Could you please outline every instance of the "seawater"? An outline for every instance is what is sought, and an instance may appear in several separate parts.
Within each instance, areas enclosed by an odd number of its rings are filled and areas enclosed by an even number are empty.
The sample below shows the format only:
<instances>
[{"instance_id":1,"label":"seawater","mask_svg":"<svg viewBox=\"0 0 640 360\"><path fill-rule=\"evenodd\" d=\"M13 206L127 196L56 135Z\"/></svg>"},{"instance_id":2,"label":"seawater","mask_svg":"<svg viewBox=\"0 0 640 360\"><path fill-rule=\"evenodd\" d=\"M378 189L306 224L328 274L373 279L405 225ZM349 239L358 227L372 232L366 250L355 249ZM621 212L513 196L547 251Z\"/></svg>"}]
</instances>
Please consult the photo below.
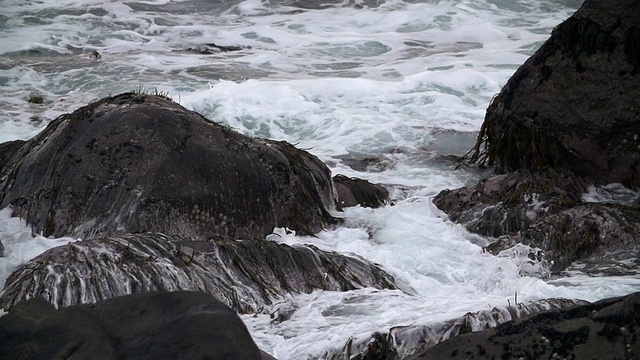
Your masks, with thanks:
<instances>
[{"instance_id":1,"label":"seawater","mask_svg":"<svg viewBox=\"0 0 640 360\"><path fill-rule=\"evenodd\" d=\"M481 250L490 240L467 233L461 226L451 223L430 201L440 190L471 184L484 174L474 169L457 169L442 155L461 155L472 146L489 102L515 70L546 40L554 27L577 10L581 1L510 1L488 0L462 1L302 1L289 0L199 1L32 1L4 0L0 7L0 141L29 139L56 117L104 96L132 90L166 94L182 105L249 135L288 141L317 155L335 172L388 185L395 205L378 209L352 208L339 215L345 218L345 226L323 232L314 237L298 236L284 229L275 229L269 240L291 244L306 243L377 262L398 279L404 291L364 289L341 293L320 291L292 296L262 314L242 316L259 346L281 360L322 358L326 352L343 347L348 338L364 340L376 331L386 331L393 326L437 324L476 311L507 305L516 295L521 302L558 297L592 301L640 290L640 279L628 276L594 277L576 270L552 279L543 267L527 258L530 249L521 245L493 257ZM0 286L17 266L49 248L79 239L49 239L33 234L27 224L0 210L0 234L7 256L0 259ZM210 43L243 47L241 51L199 54L188 50ZM289 320L274 323L269 313L289 308ZM27 101L33 95L43 96L44 104L32 104Z\"/></svg>"}]
</instances>

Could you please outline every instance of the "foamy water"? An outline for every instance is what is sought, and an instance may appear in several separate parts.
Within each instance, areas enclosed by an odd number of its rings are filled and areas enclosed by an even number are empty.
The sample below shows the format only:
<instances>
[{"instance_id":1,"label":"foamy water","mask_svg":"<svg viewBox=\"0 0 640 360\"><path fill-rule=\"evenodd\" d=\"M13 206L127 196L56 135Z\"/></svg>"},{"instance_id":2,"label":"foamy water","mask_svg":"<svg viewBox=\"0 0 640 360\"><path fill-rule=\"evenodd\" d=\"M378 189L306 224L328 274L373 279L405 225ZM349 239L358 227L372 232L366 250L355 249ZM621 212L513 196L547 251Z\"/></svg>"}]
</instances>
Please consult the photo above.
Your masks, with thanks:
<instances>
[{"instance_id":1,"label":"foamy water","mask_svg":"<svg viewBox=\"0 0 640 360\"><path fill-rule=\"evenodd\" d=\"M455 170L452 164L439 160L439 155L462 154L471 147L488 103L519 65L541 45L555 25L573 14L580 1L487 1L359 2L360 6L322 6L323 2L306 2L306 10L292 5L295 1L128 1L71 1L41 2L4 0L0 12L0 141L30 138L55 117L104 96L132 90L168 93L176 102L247 134L292 142L320 157L334 172L387 184L397 205L378 209L353 208L340 215L346 218L346 226L304 238L276 229L270 240L289 243L307 243L378 262L401 282L405 292L364 289L345 293L321 292L296 296L275 308L289 307L290 320L274 324L268 314L243 317L260 347L281 360L321 358L328 349L341 348L350 337L365 339L375 331L386 331L392 326L436 324L475 311L507 305L517 291L519 302L563 296L591 301L640 290L640 280L632 277L591 277L573 271L570 278L549 278L544 268L528 259L528 247L520 246L495 256L481 252L488 240L471 234L449 221L431 202L431 197L443 189L472 183L483 175L473 170ZM7 257L0 259L0 285L16 266L52 246L71 240L34 237L25 223L9 217L9 210L0 211L0 233ZM200 55L185 50L208 43L244 47L241 51ZM30 95L43 95L45 104L28 104ZM90 56L94 50L102 54L99 59Z\"/></svg>"}]
</instances>

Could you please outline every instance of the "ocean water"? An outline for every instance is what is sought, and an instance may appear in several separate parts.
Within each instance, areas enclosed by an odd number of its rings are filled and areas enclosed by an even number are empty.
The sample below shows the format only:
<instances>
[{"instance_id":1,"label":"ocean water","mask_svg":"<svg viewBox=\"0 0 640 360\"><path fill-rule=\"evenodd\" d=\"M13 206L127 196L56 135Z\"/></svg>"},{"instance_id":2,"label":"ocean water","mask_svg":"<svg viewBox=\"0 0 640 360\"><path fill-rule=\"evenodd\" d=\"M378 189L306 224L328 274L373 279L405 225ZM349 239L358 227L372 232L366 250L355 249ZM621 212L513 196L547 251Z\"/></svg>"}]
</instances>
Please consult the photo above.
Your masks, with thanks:
<instances>
[{"instance_id":1,"label":"ocean water","mask_svg":"<svg viewBox=\"0 0 640 360\"><path fill-rule=\"evenodd\" d=\"M291 244L307 243L377 262L398 279L405 291L358 290L342 293L320 291L289 297L262 314L242 316L259 346L279 359L320 359L345 346L348 339L365 340L373 333L400 326L434 326L471 312L505 306L517 296L520 302L560 297L592 301L640 290L638 276L598 276L580 271L580 266L560 276L553 276L527 256L531 249L521 245L494 256L481 251L490 240L469 233L449 220L430 201L441 190L471 184L485 174L476 169L456 169L445 155L462 155L472 146L490 100L516 69L546 40L553 28L579 8L581 0L455 0L445 1L307 0L231 0L135 1L63 0L55 1L3 0L0 6L0 142L33 137L54 118L104 96L132 90L166 94L184 106L246 134L291 142L313 153L328 164L334 172L387 185L396 205L373 210L357 207L344 211L345 225L307 238L276 228L269 240ZM15 268L46 249L79 239L47 239L32 233L27 224L0 210L0 238L5 247L5 257L0 259L0 286ZM615 186L585 194L585 201L611 200L613 191L635 199L638 195ZM243 47L237 52L196 53L210 44ZM286 313L287 321L275 322L270 313ZM43 104L28 103L30 96L43 96Z\"/></svg>"}]
</instances>

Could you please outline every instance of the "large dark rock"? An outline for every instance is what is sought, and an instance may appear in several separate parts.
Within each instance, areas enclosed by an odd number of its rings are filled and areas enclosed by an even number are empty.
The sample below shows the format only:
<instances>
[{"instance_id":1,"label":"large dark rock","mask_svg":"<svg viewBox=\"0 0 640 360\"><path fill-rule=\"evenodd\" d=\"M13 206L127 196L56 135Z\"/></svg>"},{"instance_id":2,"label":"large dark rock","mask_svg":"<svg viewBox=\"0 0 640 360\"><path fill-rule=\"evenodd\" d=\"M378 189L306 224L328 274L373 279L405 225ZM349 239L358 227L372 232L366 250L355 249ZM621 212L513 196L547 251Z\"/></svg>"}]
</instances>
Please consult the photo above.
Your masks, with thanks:
<instances>
[{"instance_id":1,"label":"large dark rock","mask_svg":"<svg viewBox=\"0 0 640 360\"><path fill-rule=\"evenodd\" d=\"M207 241L191 241L184 238L153 233L118 236L82 241L51 249L23 265L10 275L0 296L0 306L7 309L26 299L39 296L59 307L99 301L132 293L155 291L197 290L211 294L237 311L245 313L258 311L292 293L309 293L315 289L345 291L363 287L395 288L394 279L376 265L363 260L302 245L290 246L260 239L254 240L240 240L218 239Z\"/></svg>"},{"instance_id":2,"label":"large dark rock","mask_svg":"<svg viewBox=\"0 0 640 360\"><path fill-rule=\"evenodd\" d=\"M501 239L488 249L497 252L517 243L523 243L539 249L538 258L546 261L552 271L562 270L574 261L596 257L612 251L629 250L628 257L635 257L640 243L640 211L637 207L583 203L582 196L591 184L622 183L632 188L640 185L640 111L638 103L640 96L640 1L595 1L587 0L573 16L558 26L542 47L517 70L490 105L475 146L466 159L476 163L494 165L498 176L482 180L475 185L451 191L447 189L434 198L434 203L454 221L464 224L470 231Z\"/></svg>"},{"instance_id":3,"label":"large dark rock","mask_svg":"<svg viewBox=\"0 0 640 360\"><path fill-rule=\"evenodd\" d=\"M0 359L25 360L110 359L116 360L155 359L205 359L218 360L235 359L260 360L262 356L245 326L236 313L210 295L197 292L156 292L120 297L94 304L69 307L57 310L43 299L37 298L18 304L6 315L0 318Z\"/></svg>"},{"instance_id":4,"label":"large dark rock","mask_svg":"<svg viewBox=\"0 0 640 360\"><path fill-rule=\"evenodd\" d=\"M303 234L313 234L336 220L327 212L335 207L336 199L329 169L314 156L287 143L247 137L184 108L164 97L132 93L126 93L100 100L54 120L37 136L26 142L18 141L0 144L0 208L12 205L15 215L26 219L36 232L48 236L74 236L88 238L117 234L156 231L172 235L203 238L221 236L240 238L261 237L272 232L274 227L289 227Z\"/></svg>"},{"instance_id":5,"label":"large dark rock","mask_svg":"<svg viewBox=\"0 0 640 360\"><path fill-rule=\"evenodd\" d=\"M536 169L566 167L576 174L603 183L622 183L630 187L640 186L640 45L640 3L636 0L605 1L587 0L575 14L556 28L547 42L515 72L489 107L471 161L496 165L497 174L522 169Z\"/></svg>"},{"instance_id":6,"label":"large dark rock","mask_svg":"<svg viewBox=\"0 0 640 360\"><path fill-rule=\"evenodd\" d=\"M484 331L456 336L421 353L407 358L407 360L474 359L577 359L640 359L640 292L621 298L609 299L568 309L555 310L521 318Z\"/></svg>"}]
</instances>

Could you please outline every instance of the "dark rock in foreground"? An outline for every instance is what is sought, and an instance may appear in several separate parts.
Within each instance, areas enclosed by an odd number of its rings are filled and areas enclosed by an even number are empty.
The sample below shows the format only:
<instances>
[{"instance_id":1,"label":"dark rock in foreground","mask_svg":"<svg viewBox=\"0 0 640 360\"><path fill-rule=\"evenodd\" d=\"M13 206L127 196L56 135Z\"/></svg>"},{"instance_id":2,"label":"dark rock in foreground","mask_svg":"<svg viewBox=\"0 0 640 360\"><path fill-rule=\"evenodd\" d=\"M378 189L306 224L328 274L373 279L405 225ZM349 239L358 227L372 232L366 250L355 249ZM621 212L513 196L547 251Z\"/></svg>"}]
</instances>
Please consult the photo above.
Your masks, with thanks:
<instances>
[{"instance_id":1,"label":"dark rock in foreground","mask_svg":"<svg viewBox=\"0 0 640 360\"><path fill-rule=\"evenodd\" d=\"M117 360L156 359L202 359L221 360L234 359L261 360L261 354L246 328L235 312L209 295L197 292L156 292L125 296L94 304L69 307L58 310L44 300L37 298L18 304L6 315L0 318L0 358L18 360L109 359Z\"/></svg>"},{"instance_id":2,"label":"dark rock in foreground","mask_svg":"<svg viewBox=\"0 0 640 360\"><path fill-rule=\"evenodd\" d=\"M42 297L58 307L95 302L127 294L154 291L196 290L211 294L237 311L245 313L257 311L293 293L308 293L316 289L343 291L364 287L386 288L395 289L394 279L377 266L366 261L304 245L290 246L264 240L239 240L217 239L209 241L196 241L154 233L127 235L82 241L51 249L23 265L10 275L0 296L0 306L7 309L24 300L34 297Z\"/></svg>"},{"instance_id":3,"label":"dark rock in foreground","mask_svg":"<svg viewBox=\"0 0 640 360\"><path fill-rule=\"evenodd\" d=\"M37 136L26 142L17 141L0 144L0 208L12 205L15 215L26 219L36 232L48 236L69 236L89 238L125 233L162 232L171 235L202 238L217 236L236 238L262 237L272 232L274 227L288 227L302 234L314 234L336 220L327 212L335 207L336 199L329 169L316 157L285 142L250 138L208 120L199 114L185 109L165 97L131 93L126 93L100 100L54 120Z\"/></svg>"},{"instance_id":4,"label":"dark rock in foreground","mask_svg":"<svg viewBox=\"0 0 640 360\"><path fill-rule=\"evenodd\" d=\"M352 178L342 175L337 175L333 177L334 185L337 191L339 208L350 207L359 205L363 207L376 208L385 205L393 204L389 197L389 191L381 185L374 184L366 180L358 178Z\"/></svg>"},{"instance_id":5,"label":"dark rock in foreground","mask_svg":"<svg viewBox=\"0 0 640 360\"><path fill-rule=\"evenodd\" d=\"M640 293L635 293L622 298L609 299L590 304L567 309L563 309L524 317L481 332L461 335L437 345L419 355L408 357L407 360L476 359L573 359L577 360L596 359L640 359Z\"/></svg>"},{"instance_id":6,"label":"dark rock in foreground","mask_svg":"<svg viewBox=\"0 0 640 360\"><path fill-rule=\"evenodd\" d=\"M619 0L613 1L587 0L573 16L556 27L548 41L518 69L489 107L471 160L496 165L496 172L502 173L518 170L566 167L576 174L603 183L622 183L629 187L640 186L640 41L640 3L636 0Z\"/></svg>"}]
</instances>

